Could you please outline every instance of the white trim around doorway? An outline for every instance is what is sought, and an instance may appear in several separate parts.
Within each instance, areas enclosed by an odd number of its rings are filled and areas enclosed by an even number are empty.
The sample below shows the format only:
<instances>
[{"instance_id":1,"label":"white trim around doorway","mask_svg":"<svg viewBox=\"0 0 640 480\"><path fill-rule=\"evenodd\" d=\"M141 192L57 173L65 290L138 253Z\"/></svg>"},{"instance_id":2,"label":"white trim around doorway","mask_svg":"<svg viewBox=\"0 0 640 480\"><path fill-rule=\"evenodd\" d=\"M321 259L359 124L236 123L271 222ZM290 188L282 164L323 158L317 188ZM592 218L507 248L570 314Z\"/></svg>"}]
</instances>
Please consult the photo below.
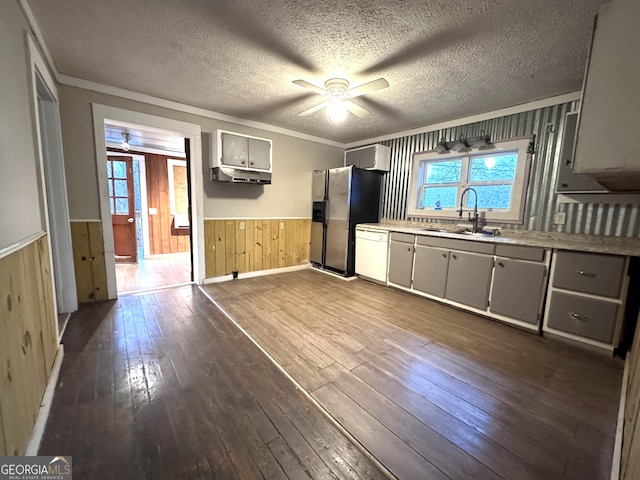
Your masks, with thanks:
<instances>
[{"instance_id":1,"label":"white trim around doorway","mask_svg":"<svg viewBox=\"0 0 640 480\"><path fill-rule=\"evenodd\" d=\"M29 59L29 71L31 83L31 106L33 118L34 133L40 173L42 210L44 214L44 229L47 233L47 240L50 253L50 267L53 295L53 306L56 313L71 313L77 310L78 306L71 234L70 228L67 191L57 88L54 80L40 51L31 35L27 31L25 35Z\"/></svg>"},{"instance_id":2,"label":"white trim around doorway","mask_svg":"<svg viewBox=\"0 0 640 480\"><path fill-rule=\"evenodd\" d=\"M203 283L205 270L204 253L203 186L201 133L201 126L168 118L123 109L96 103L92 103L92 109L94 132L96 161L100 207L105 255L107 282L107 295L109 299L117 299L117 292L114 251L113 231L108 200L108 194L105 163L107 159L105 132L105 123L120 122L173 136L178 135L189 139L190 145L190 158L191 202L192 218L191 227L194 282L199 284Z\"/></svg>"}]
</instances>

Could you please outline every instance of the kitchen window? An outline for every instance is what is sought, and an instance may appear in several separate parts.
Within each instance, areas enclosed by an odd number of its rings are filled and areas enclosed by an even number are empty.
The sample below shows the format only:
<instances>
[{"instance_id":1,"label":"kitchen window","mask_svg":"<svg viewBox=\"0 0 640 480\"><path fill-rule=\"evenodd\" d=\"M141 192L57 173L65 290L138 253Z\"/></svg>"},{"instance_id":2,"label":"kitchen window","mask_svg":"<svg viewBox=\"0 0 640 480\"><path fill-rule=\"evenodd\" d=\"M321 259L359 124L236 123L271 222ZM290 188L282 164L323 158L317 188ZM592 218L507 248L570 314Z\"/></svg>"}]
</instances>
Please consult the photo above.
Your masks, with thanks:
<instances>
[{"instance_id":1,"label":"kitchen window","mask_svg":"<svg viewBox=\"0 0 640 480\"><path fill-rule=\"evenodd\" d=\"M407 213L408 217L419 217L449 219L457 219L462 192L469 186L477 192L478 211L483 212L487 221L493 221L511 223L523 223L523 218L531 156L528 152L531 138L496 143L492 150L476 150L462 153L456 152L441 154L434 151L414 154L408 206ZM476 200L473 192L468 192L465 196L463 208L467 210L473 210Z\"/></svg>"}]
</instances>

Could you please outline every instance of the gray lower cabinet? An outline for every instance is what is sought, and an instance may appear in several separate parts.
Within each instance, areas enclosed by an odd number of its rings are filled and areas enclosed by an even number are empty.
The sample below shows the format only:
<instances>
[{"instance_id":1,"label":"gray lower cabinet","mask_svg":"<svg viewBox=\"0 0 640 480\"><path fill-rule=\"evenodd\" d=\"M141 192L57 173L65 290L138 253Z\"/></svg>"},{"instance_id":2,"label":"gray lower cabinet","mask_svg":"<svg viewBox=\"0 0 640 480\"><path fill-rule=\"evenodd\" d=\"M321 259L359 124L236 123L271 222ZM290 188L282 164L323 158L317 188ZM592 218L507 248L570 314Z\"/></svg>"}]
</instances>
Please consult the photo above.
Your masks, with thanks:
<instances>
[{"instance_id":1,"label":"gray lower cabinet","mask_svg":"<svg viewBox=\"0 0 640 480\"><path fill-rule=\"evenodd\" d=\"M413 285L414 290L439 297L444 297L449 261L449 250L443 248L439 248L417 245L415 251L415 259Z\"/></svg>"},{"instance_id":2,"label":"gray lower cabinet","mask_svg":"<svg viewBox=\"0 0 640 480\"><path fill-rule=\"evenodd\" d=\"M487 255L455 251L450 251L445 297L450 300L482 310L486 311L493 266L493 257Z\"/></svg>"},{"instance_id":3,"label":"gray lower cabinet","mask_svg":"<svg viewBox=\"0 0 640 480\"><path fill-rule=\"evenodd\" d=\"M619 343L619 327L623 319L627 294L626 290L629 258L624 256L594 253L555 250L550 285L547 301L543 331L575 341L583 342L612 352Z\"/></svg>"},{"instance_id":4,"label":"gray lower cabinet","mask_svg":"<svg viewBox=\"0 0 640 480\"><path fill-rule=\"evenodd\" d=\"M393 237L398 237L403 234L396 234L392 233L389 248L389 260L388 281L395 284L410 288L412 281L413 260L414 254L413 236L404 235L406 238L411 237L412 242L404 241L398 241Z\"/></svg>"},{"instance_id":5,"label":"gray lower cabinet","mask_svg":"<svg viewBox=\"0 0 640 480\"><path fill-rule=\"evenodd\" d=\"M613 298L618 298L624 274L625 262L625 257L620 256L566 251L559 251L556 256L556 260L554 264L554 274L553 287Z\"/></svg>"},{"instance_id":6,"label":"gray lower cabinet","mask_svg":"<svg viewBox=\"0 0 640 480\"><path fill-rule=\"evenodd\" d=\"M554 292L550 301L547 326L554 329L607 344L612 342L620 305L612 301L604 300L563 292Z\"/></svg>"},{"instance_id":7,"label":"gray lower cabinet","mask_svg":"<svg viewBox=\"0 0 640 480\"><path fill-rule=\"evenodd\" d=\"M497 257L496 261L492 285L489 311L493 313L502 315L534 325L538 323L542 300L546 285L546 264Z\"/></svg>"}]
</instances>

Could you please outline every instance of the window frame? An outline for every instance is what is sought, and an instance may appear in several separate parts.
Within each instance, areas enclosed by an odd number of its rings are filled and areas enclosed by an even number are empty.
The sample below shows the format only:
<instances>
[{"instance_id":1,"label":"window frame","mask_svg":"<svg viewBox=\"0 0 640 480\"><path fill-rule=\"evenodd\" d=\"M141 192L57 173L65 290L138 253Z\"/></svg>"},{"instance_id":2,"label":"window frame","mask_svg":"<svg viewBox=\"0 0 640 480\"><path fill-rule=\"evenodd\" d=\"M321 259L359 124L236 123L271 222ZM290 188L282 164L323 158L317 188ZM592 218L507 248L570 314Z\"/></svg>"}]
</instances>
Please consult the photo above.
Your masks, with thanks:
<instances>
[{"instance_id":1,"label":"window frame","mask_svg":"<svg viewBox=\"0 0 640 480\"><path fill-rule=\"evenodd\" d=\"M483 150L470 150L466 152L453 152L441 154L433 150L414 153L411 166L411 173L407 203L407 218L426 218L448 220L459 220L458 212L461 193L466 188L481 185L504 184L507 182L499 181L471 182L467 179L472 158L480 156L487 156L504 152L517 151L517 162L515 176L512 186L511 208L507 210L497 209L479 208L478 212L484 212L485 221L507 223L523 223L532 154L528 152L533 137L521 137L519 138L494 142L495 148ZM425 186L424 177L426 173L425 162L448 161L457 159L462 159L461 173L459 182L440 184L434 184L429 186L457 186L455 208L443 207L441 211L433 208L419 208ZM470 210L465 207L465 211Z\"/></svg>"}]
</instances>

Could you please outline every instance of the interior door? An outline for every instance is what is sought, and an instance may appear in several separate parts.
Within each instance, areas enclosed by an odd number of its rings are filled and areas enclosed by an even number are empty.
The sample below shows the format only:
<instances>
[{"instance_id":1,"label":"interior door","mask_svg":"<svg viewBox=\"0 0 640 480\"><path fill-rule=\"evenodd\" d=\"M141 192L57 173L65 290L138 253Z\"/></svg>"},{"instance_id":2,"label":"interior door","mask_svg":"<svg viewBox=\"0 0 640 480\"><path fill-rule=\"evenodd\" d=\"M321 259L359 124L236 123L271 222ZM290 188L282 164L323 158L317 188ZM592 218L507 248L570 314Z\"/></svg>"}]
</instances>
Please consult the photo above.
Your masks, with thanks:
<instances>
[{"instance_id":1,"label":"interior door","mask_svg":"<svg viewBox=\"0 0 640 480\"><path fill-rule=\"evenodd\" d=\"M126 262L133 263L137 262L136 230L135 217L134 189L133 174L133 162L131 157L113 156L108 156L107 164L109 197L113 228L115 258L116 262Z\"/></svg>"}]
</instances>

